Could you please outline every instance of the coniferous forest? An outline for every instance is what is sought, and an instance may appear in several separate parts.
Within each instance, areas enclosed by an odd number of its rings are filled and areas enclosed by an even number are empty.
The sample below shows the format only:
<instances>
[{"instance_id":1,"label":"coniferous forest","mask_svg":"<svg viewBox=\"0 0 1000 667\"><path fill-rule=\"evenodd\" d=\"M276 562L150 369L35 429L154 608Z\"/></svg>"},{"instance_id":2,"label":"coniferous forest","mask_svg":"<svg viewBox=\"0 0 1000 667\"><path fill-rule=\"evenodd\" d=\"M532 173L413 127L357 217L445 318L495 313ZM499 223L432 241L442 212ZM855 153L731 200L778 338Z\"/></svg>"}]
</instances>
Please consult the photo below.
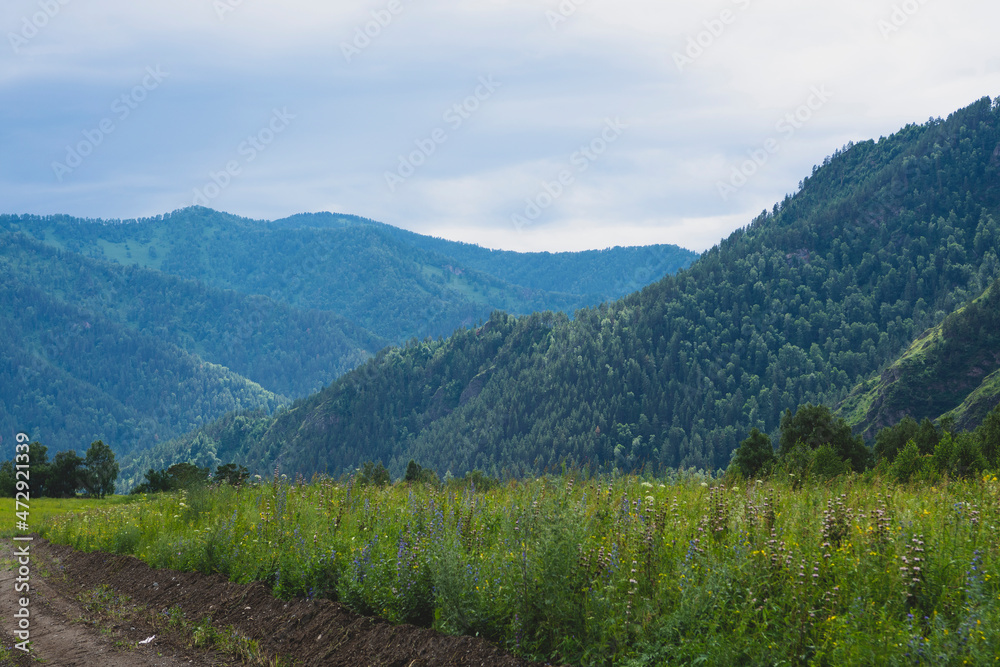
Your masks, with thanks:
<instances>
[{"instance_id":1,"label":"coniferous forest","mask_svg":"<svg viewBox=\"0 0 1000 667\"><path fill-rule=\"evenodd\" d=\"M290 473L338 475L365 460L381 460L397 476L411 458L444 473L480 469L496 475L535 474L567 464L626 470L727 467L736 448L753 428L776 437L783 413L808 403L838 407L856 386L889 365L926 329L940 324L958 307L979 297L1000 273L1000 105L986 98L946 118L906 127L891 136L849 145L828 158L790 195L699 258L692 266L619 300L568 314L552 312L517 318L501 312L446 339L418 341L388 349L314 396L299 400L274 416L232 415L178 441L161 445L129 465L133 475L148 466L172 462L179 452L196 457L195 438L214 447L222 459L234 458L261 472L279 466ZM982 370L997 370L995 357ZM941 404L941 413L959 406Z\"/></svg>"},{"instance_id":2,"label":"coniferous forest","mask_svg":"<svg viewBox=\"0 0 1000 667\"><path fill-rule=\"evenodd\" d=\"M785 199L694 261L672 248L618 249L595 253L523 256L427 238L348 216L319 214L260 224L197 208L148 221L100 222L22 217L2 218L5 314L3 361L4 409L55 424L43 440L77 447L19 444L31 461L35 498L132 492L86 517L47 517L40 532L57 544L136 556L151 565L263 583L279 598L329 598L360 614L486 639L525 659L579 665L744 664L989 664L1000 650L996 533L1000 466L1000 103L986 98L951 115L836 151ZM169 611L169 627L205 644L264 661L260 642ZM376 252L386 274L346 287L349 297L323 284L336 250ZM285 243L266 272L247 266L249 254ZM0 465L0 489L22 488L14 460ZM217 262L209 249L239 237L247 244ZM95 439L81 458L80 436L110 432L113 447ZM381 309L358 306L368 289ZM438 300L422 318L407 309ZM432 337L447 321L454 333Z\"/></svg>"},{"instance_id":3,"label":"coniferous forest","mask_svg":"<svg viewBox=\"0 0 1000 667\"><path fill-rule=\"evenodd\" d=\"M299 397L317 392L391 343L448 334L501 308L523 314L548 309L568 312L634 291L650 280L688 265L697 255L672 245L615 249L588 253L503 253L425 237L354 216L305 215L274 222L249 220L201 208L189 208L158 218L133 221L80 220L63 216L0 216L0 338L0 426L6 434L25 428L54 451L80 450L100 438L122 456L148 449L234 412L259 411L265 415ZM195 462L205 466L218 465L213 443L201 440ZM522 270L530 284L508 281Z\"/></svg>"}]
</instances>

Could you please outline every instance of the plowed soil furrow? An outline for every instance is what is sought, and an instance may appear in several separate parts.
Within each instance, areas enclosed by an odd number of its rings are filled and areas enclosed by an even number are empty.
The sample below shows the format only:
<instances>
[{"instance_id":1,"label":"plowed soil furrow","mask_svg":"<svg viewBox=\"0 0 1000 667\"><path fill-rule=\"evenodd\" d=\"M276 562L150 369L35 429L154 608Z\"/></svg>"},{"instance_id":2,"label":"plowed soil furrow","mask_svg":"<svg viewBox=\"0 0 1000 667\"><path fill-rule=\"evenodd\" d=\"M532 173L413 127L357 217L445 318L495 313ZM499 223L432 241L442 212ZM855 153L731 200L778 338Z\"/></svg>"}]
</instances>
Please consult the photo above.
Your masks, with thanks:
<instances>
[{"instance_id":1,"label":"plowed soil furrow","mask_svg":"<svg viewBox=\"0 0 1000 667\"><path fill-rule=\"evenodd\" d=\"M15 592L18 565L9 555L14 549L11 540L5 540L8 546L0 568L0 621L5 647L8 651L7 664L25 665L36 664L56 665L68 667L100 665L110 667L170 667L177 666L229 664L228 660L213 659L209 652L197 655L184 647L154 641L141 646L138 642L152 633L150 626L132 621L125 625L95 620L99 615L89 612L82 603L69 593L72 589L54 570L46 543L30 543L30 589L26 592ZM13 637L19 621L14 617L21 609L19 599L27 597L31 654L12 648L21 639Z\"/></svg>"},{"instance_id":2,"label":"plowed soil furrow","mask_svg":"<svg viewBox=\"0 0 1000 667\"><path fill-rule=\"evenodd\" d=\"M442 635L432 630L406 625L395 626L382 619L363 617L330 600L276 600L262 584L235 584L219 576L152 569L134 557L82 552L36 539L32 544L32 643L36 657L51 665L96 665L117 666L240 664L233 656L190 648L190 636L164 630L165 619L181 611L190 625L209 617L215 629L232 628L241 635L256 641L267 658L281 657L285 665L428 667L435 665L498 667L527 667L534 664L508 654L482 639ZM13 589L16 572L8 558L2 570L0 606L3 639L8 647L17 604ZM103 585L118 598L129 601L130 613L109 619L79 601ZM157 633L155 641L140 647L138 640ZM27 664L19 654L11 664Z\"/></svg>"}]
</instances>

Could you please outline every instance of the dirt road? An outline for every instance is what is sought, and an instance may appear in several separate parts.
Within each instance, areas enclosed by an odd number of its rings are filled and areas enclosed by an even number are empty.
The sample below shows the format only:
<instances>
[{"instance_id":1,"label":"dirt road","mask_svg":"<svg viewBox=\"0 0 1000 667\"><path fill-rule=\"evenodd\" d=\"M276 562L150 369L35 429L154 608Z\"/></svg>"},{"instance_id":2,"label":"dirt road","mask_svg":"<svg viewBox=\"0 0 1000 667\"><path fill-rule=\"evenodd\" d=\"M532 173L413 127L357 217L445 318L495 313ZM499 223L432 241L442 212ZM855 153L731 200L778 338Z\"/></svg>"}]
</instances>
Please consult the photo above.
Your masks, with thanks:
<instances>
[{"instance_id":1,"label":"dirt road","mask_svg":"<svg viewBox=\"0 0 1000 667\"><path fill-rule=\"evenodd\" d=\"M448 636L426 629L406 625L394 626L383 620L359 616L329 600L278 600L261 584L238 585L219 577L152 569L136 558L99 553L82 553L38 539L31 543L29 612L32 655L13 649L21 593L14 592L19 566L13 557L14 543L6 538L0 562L0 665L29 665L41 660L45 665L126 667L235 664L424 667L439 665L495 667L528 667L534 664L509 655L482 639Z\"/></svg>"}]
</instances>

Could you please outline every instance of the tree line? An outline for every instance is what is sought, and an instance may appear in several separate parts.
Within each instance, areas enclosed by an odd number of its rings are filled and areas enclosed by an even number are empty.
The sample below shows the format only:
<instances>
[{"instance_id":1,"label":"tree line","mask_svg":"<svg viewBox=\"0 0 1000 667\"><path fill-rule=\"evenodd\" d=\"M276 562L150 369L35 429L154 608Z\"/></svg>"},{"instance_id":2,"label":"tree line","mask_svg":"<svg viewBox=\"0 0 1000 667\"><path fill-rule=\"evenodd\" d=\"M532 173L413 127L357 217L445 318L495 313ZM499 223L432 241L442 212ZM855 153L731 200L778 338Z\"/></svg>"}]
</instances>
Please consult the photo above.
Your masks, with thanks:
<instances>
[{"instance_id":1,"label":"tree line","mask_svg":"<svg viewBox=\"0 0 1000 667\"><path fill-rule=\"evenodd\" d=\"M27 461L31 498L73 498L82 494L96 499L115 494L120 470L115 454L107 444L99 440L93 442L82 457L72 450L58 452L50 461L48 447L36 441L29 444ZM213 473L209 467L201 467L189 462L182 462L159 470L151 468L145 473L143 482L132 489L131 494L164 492L191 488L216 482L239 486L247 481L250 473L245 466L234 464L220 464ZM17 479L15 465L25 465L25 459L3 461L0 465L0 496L14 497Z\"/></svg>"},{"instance_id":2,"label":"tree line","mask_svg":"<svg viewBox=\"0 0 1000 667\"><path fill-rule=\"evenodd\" d=\"M872 448L866 447L860 435L852 435L851 427L842 419L835 417L827 407L808 404L801 407L793 414L789 410L782 416L778 448L774 448L770 437L755 428L734 453L728 472L748 479L779 475L790 476L793 482L801 483L811 479L829 479L847 473L872 471L900 483L915 481L935 481L943 477L965 479L977 477L988 471L1000 471L1000 406L995 407L976 429L962 431L954 429L954 421L946 418L935 424L925 417L920 423L908 416L897 423L879 431Z\"/></svg>"},{"instance_id":3,"label":"tree line","mask_svg":"<svg viewBox=\"0 0 1000 667\"><path fill-rule=\"evenodd\" d=\"M32 498L46 497L55 498L71 498L83 493L90 497L101 498L114 493L119 472L119 467L112 449L100 439L90 445L83 457L78 456L75 450L61 451L50 462L47 447L36 441L29 444L28 453L28 475ZM13 498L16 487L15 460L7 460L0 463L0 495ZM18 466L26 463L18 459Z\"/></svg>"}]
</instances>

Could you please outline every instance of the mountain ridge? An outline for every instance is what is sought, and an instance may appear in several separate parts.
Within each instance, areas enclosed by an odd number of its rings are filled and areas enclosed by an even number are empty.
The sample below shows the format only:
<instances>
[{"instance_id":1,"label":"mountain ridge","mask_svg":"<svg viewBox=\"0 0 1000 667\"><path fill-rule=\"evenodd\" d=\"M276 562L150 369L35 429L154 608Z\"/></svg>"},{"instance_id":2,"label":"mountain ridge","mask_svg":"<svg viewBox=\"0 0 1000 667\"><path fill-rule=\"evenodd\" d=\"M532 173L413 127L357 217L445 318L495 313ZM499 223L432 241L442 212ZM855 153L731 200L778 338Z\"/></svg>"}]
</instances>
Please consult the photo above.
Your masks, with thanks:
<instances>
[{"instance_id":1,"label":"mountain ridge","mask_svg":"<svg viewBox=\"0 0 1000 667\"><path fill-rule=\"evenodd\" d=\"M916 335L980 293L997 277L1000 220L1000 105L986 97L944 119L908 125L889 137L850 144L825 160L791 195L704 254L688 268L611 303L578 311L573 319L542 313L515 319L496 314L484 328L457 332L453 338L383 353L258 429L267 433L257 441L228 440L249 466L266 471L277 461L289 472L341 471L366 459L382 459L397 475L410 457L443 473L479 468L493 473L532 474L568 463L635 470L645 466L722 468L751 428L774 433L784 412L807 402L836 404L859 382L896 357ZM488 372L474 391L470 382Z\"/></svg>"},{"instance_id":2,"label":"mountain ridge","mask_svg":"<svg viewBox=\"0 0 1000 667\"><path fill-rule=\"evenodd\" d=\"M446 333L489 316L491 299L529 309L537 305L572 310L585 297L516 286L430 251L407 247L396 235L372 231L389 227L372 221L352 225L361 231L341 238L319 230L283 231L282 226L197 208L138 221L91 221L64 216L0 216L0 273L9 276L4 287L10 317L23 308L36 330L10 324L0 358L5 382L0 389L0 426L6 433L27 428L55 451L84 448L92 440L103 439L121 455L150 448L233 411L264 415L293 399L318 391L392 342L331 309L337 299L351 301L365 321L389 321L388 333L414 338ZM205 280L219 264L226 280ZM240 249L232 245L247 236L255 239ZM210 446L198 461L215 461ZM404 322L405 331L390 325Z\"/></svg>"},{"instance_id":3,"label":"mountain ridge","mask_svg":"<svg viewBox=\"0 0 1000 667\"><path fill-rule=\"evenodd\" d=\"M596 296L598 302L619 297L652 282L651 277L670 274L688 266L697 253L686 251L678 254L677 246L664 244L644 246L622 246L573 252L519 252L486 248L479 245L420 234L356 216L328 213L314 213L292 216L269 224L284 227L298 224L323 228L354 225L366 225L380 226L397 237L422 248L454 259L469 267L530 288L541 288L541 282L528 265L533 257L544 257L547 261L565 264L562 260L586 258L588 265L598 265L594 260L621 252L628 254L635 268L632 273L603 274L598 270L580 276L570 271L559 271L566 282L558 283L555 291Z\"/></svg>"},{"instance_id":4,"label":"mountain ridge","mask_svg":"<svg viewBox=\"0 0 1000 667\"><path fill-rule=\"evenodd\" d=\"M672 246L656 246L660 261L632 267L640 257L635 250L609 250L606 271L619 286L589 294L575 294L539 288L539 278L530 286L519 285L464 264L441 251L450 248L474 253L468 244L432 239L357 216L330 214L302 214L272 222L252 220L191 206L163 216L133 221L82 221L59 215L45 220L36 216L0 217L0 226L15 224L49 244L127 265L134 262L174 275L249 294L263 294L299 307L333 311L381 337L397 344L413 337L449 335L458 326L470 326L498 308L522 314L552 308L569 313L641 286L622 277L622 267L642 271L641 277L652 279L691 262L697 254ZM597 274L593 263L600 255L573 253L554 256L503 252L500 262L521 261L543 266L560 260L559 269L539 269L556 280L570 273L579 276ZM328 284L335 283L342 289L329 291Z\"/></svg>"}]
</instances>

